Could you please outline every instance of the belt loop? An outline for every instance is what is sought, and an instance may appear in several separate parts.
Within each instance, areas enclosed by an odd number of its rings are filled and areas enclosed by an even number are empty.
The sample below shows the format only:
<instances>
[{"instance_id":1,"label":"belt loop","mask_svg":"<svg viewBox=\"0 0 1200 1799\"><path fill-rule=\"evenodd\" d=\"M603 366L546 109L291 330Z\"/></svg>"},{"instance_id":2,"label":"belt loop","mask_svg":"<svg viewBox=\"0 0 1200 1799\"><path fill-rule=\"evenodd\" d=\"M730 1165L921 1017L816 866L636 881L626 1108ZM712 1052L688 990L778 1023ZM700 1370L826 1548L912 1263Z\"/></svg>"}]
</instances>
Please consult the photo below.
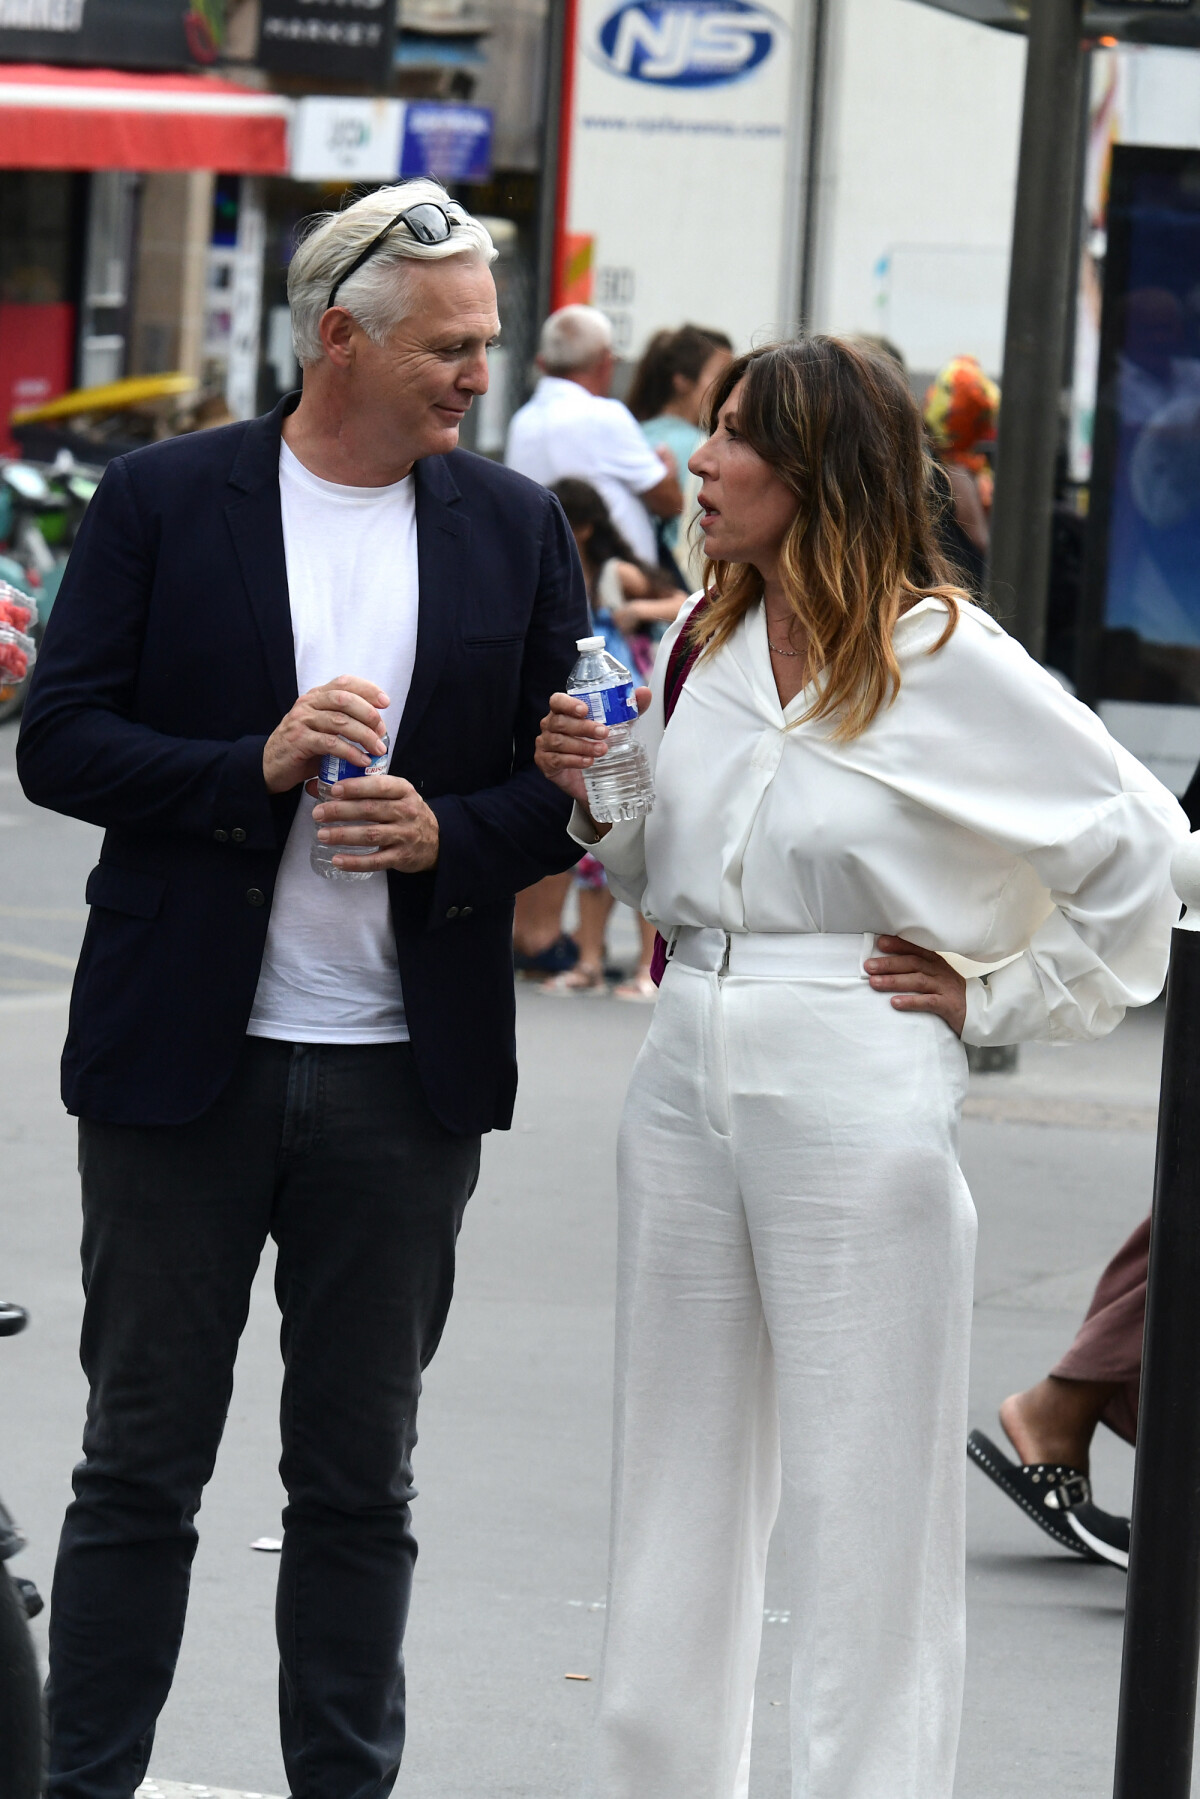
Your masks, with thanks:
<instances>
[{"instance_id":1,"label":"belt loop","mask_svg":"<svg viewBox=\"0 0 1200 1799\"><path fill-rule=\"evenodd\" d=\"M860 968L860 974L863 979L869 979L865 966L866 960L876 954L877 947L876 934L868 931L864 933L864 948Z\"/></svg>"},{"instance_id":2,"label":"belt loop","mask_svg":"<svg viewBox=\"0 0 1200 1799\"><path fill-rule=\"evenodd\" d=\"M731 936L730 932L724 932L724 946L722 960L718 972L718 978L725 976L729 970L731 947Z\"/></svg>"},{"instance_id":3,"label":"belt loop","mask_svg":"<svg viewBox=\"0 0 1200 1799\"><path fill-rule=\"evenodd\" d=\"M665 949L665 962L669 963L674 955L681 927L679 925L671 926L664 939Z\"/></svg>"}]
</instances>

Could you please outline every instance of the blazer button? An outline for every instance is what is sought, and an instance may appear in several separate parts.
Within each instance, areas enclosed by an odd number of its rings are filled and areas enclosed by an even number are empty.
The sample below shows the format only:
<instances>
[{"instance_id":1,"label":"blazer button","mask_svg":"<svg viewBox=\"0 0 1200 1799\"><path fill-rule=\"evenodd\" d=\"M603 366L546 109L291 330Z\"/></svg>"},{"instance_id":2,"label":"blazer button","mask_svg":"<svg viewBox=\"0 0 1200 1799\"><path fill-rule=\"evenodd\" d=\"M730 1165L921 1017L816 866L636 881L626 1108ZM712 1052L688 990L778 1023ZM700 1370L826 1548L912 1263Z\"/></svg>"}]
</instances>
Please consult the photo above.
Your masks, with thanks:
<instances>
[{"instance_id":1,"label":"blazer button","mask_svg":"<svg viewBox=\"0 0 1200 1799\"><path fill-rule=\"evenodd\" d=\"M234 828L231 833L232 841L237 844L241 844L245 842L247 837L246 831L241 828Z\"/></svg>"},{"instance_id":2,"label":"blazer button","mask_svg":"<svg viewBox=\"0 0 1200 1799\"><path fill-rule=\"evenodd\" d=\"M473 907L469 905L464 905L461 909L460 916L465 918L473 914Z\"/></svg>"},{"instance_id":3,"label":"blazer button","mask_svg":"<svg viewBox=\"0 0 1200 1799\"><path fill-rule=\"evenodd\" d=\"M266 897L263 891L258 888L253 887L247 890L246 897L247 903L254 907L262 907L266 902Z\"/></svg>"},{"instance_id":4,"label":"blazer button","mask_svg":"<svg viewBox=\"0 0 1200 1799\"><path fill-rule=\"evenodd\" d=\"M214 840L220 843L228 842L228 832L223 829L219 828L214 831Z\"/></svg>"},{"instance_id":5,"label":"blazer button","mask_svg":"<svg viewBox=\"0 0 1200 1799\"><path fill-rule=\"evenodd\" d=\"M453 919L459 916L459 908L456 906L452 906L446 910L446 919Z\"/></svg>"}]
</instances>

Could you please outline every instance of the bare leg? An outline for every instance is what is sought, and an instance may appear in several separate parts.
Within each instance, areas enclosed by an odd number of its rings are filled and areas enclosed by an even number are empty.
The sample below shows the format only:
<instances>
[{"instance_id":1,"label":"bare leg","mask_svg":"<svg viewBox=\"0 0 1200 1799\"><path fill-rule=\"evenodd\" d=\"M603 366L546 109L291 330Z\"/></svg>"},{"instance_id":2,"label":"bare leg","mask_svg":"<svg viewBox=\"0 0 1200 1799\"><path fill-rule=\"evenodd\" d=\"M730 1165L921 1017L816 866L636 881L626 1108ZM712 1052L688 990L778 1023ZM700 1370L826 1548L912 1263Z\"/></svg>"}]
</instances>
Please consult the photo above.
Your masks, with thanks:
<instances>
[{"instance_id":1,"label":"bare leg","mask_svg":"<svg viewBox=\"0 0 1200 1799\"><path fill-rule=\"evenodd\" d=\"M518 893L516 897L513 940L515 950L526 956L539 955L556 943L561 931L561 915L571 881L570 870L562 874L549 876Z\"/></svg>"},{"instance_id":2,"label":"bare leg","mask_svg":"<svg viewBox=\"0 0 1200 1799\"><path fill-rule=\"evenodd\" d=\"M638 920L640 936L640 956L637 974L648 976L652 962L656 931L656 927L639 914Z\"/></svg>"},{"instance_id":3,"label":"bare leg","mask_svg":"<svg viewBox=\"0 0 1200 1799\"><path fill-rule=\"evenodd\" d=\"M1008 1397L999 1408L1000 1421L1022 1464L1046 1462L1066 1464L1087 1473L1091 1440L1106 1406L1117 1391L1120 1383L1077 1381L1048 1376L1026 1391Z\"/></svg>"},{"instance_id":4,"label":"bare leg","mask_svg":"<svg viewBox=\"0 0 1200 1799\"><path fill-rule=\"evenodd\" d=\"M579 891L579 916L578 939L580 950L579 969L589 971L603 973L605 950L605 937L608 919L614 903L613 896L606 887L596 888L581 887Z\"/></svg>"}]
</instances>

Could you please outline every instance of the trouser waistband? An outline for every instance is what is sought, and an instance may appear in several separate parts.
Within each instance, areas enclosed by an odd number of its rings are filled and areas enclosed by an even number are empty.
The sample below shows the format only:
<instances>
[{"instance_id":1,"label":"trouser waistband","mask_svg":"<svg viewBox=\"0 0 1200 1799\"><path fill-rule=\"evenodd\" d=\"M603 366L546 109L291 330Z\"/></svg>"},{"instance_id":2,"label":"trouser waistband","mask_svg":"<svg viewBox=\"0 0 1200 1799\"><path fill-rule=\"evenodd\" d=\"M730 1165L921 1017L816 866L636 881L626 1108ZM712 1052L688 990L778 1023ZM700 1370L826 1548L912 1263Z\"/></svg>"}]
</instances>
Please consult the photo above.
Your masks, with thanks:
<instances>
[{"instance_id":1,"label":"trouser waistband","mask_svg":"<svg viewBox=\"0 0 1200 1799\"><path fill-rule=\"evenodd\" d=\"M865 978L863 962L875 953L875 933L728 933L716 928L683 926L668 935L669 959L699 971L780 979L797 978Z\"/></svg>"}]
</instances>

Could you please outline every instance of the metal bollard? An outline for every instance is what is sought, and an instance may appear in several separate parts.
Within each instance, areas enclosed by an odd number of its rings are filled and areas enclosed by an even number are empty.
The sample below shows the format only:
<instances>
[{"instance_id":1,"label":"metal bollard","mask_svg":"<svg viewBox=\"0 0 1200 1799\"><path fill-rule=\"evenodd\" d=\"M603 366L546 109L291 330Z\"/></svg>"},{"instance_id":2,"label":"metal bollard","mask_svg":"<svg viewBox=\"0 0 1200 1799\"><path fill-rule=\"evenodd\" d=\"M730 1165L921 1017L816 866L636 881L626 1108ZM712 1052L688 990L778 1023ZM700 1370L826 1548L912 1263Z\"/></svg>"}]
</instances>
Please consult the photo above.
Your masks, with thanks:
<instances>
[{"instance_id":1,"label":"metal bollard","mask_svg":"<svg viewBox=\"0 0 1200 1799\"><path fill-rule=\"evenodd\" d=\"M1200 1644L1200 835L1195 834L1175 852L1170 875L1188 913L1173 932L1168 983L1132 1520L1132 1531L1117 1736L1114 1799L1189 1799Z\"/></svg>"}]
</instances>

